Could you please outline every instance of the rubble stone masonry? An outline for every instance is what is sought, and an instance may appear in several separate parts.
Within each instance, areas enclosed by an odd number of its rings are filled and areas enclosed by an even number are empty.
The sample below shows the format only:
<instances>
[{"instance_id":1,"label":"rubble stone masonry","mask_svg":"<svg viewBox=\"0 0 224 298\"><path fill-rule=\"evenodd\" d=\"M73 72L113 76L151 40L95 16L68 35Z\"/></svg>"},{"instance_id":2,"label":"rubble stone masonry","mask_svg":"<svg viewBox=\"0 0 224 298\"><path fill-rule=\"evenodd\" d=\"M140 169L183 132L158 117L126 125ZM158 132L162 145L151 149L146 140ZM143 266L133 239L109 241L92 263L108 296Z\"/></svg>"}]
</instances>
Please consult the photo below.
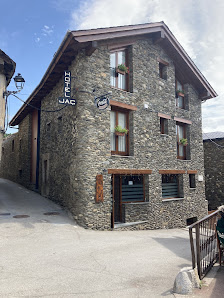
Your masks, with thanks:
<instances>
[{"instance_id":1,"label":"rubble stone masonry","mask_svg":"<svg viewBox=\"0 0 224 298\"><path fill-rule=\"evenodd\" d=\"M111 174L108 174L108 169L152 169L152 174L146 175L148 199L145 203L127 203L122 205L125 222L133 222L144 221L140 228L148 229L182 227L186 226L186 220L193 217L201 218L207 214L207 203L205 196L203 148L201 125L201 102L194 87L188 84L185 85L185 97L188 102L188 109L184 110L176 107L175 102L175 70L174 63L159 45L153 43L151 39L142 39L129 46L130 92L119 90L110 86L110 53L107 46L99 43L98 47L91 56L87 56L84 50L80 51L72 62L69 69L72 76L72 95L77 101L76 106L67 106L59 112L53 113L41 112L40 133L40 191L51 199L69 208L78 223L87 228L105 230L111 229L112 196L111 191ZM130 112L130 156L111 156L110 145L110 107L101 111L94 106L94 96L107 93L112 90L112 100L136 106L138 110ZM30 123L28 115L22 123L18 134L15 138L15 152L9 154L10 141L6 140L5 145L5 159L2 165L2 176L21 183L28 186L30 150ZM184 198L177 200L162 200L161 169L184 170L183 179L183 186ZM188 160L177 160L176 122L173 117L191 120L192 124L188 125L189 134L188 141L189 145ZM41 102L41 109L57 109L61 107L58 103L58 97L63 96L63 76L56 86ZM95 202L96 188L96 177L99 173L103 175L103 189L104 201L99 203ZM168 122L168 135L160 135L160 119L157 113L163 113L172 117ZM159 69L158 56L169 63L166 80L159 77ZM188 170L196 170L196 188L190 188ZM24 146L23 158L19 158L18 144L20 138ZM198 181L198 175L203 176L203 181ZM22 178L17 175L22 168Z\"/></svg>"}]
</instances>

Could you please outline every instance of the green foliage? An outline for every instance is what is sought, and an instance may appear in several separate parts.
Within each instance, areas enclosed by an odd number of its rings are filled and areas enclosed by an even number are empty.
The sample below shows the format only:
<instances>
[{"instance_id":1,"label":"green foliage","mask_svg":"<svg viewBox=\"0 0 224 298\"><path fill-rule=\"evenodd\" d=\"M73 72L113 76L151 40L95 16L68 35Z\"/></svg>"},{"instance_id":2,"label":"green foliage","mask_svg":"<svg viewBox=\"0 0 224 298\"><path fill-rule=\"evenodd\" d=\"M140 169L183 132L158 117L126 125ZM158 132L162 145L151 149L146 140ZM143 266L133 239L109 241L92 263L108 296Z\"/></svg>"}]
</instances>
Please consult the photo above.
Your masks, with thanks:
<instances>
[{"instance_id":1,"label":"green foliage","mask_svg":"<svg viewBox=\"0 0 224 298\"><path fill-rule=\"evenodd\" d=\"M5 133L4 136L4 138L6 138L12 134L10 133Z\"/></svg>"},{"instance_id":2,"label":"green foliage","mask_svg":"<svg viewBox=\"0 0 224 298\"><path fill-rule=\"evenodd\" d=\"M119 125L118 124L115 128L115 131L127 134L128 132L129 131L125 128L123 128Z\"/></svg>"},{"instance_id":3,"label":"green foliage","mask_svg":"<svg viewBox=\"0 0 224 298\"><path fill-rule=\"evenodd\" d=\"M180 138L180 143L183 145L187 145L188 143L187 144L187 139L183 138L181 140Z\"/></svg>"},{"instance_id":4,"label":"green foliage","mask_svg":"<svg viewBox=\"0 0 224 298\"><path fill-rule=\"evenodd\" d=\"M119 66L118 64L118 69L125 72L125 73L129 73L129 68L124 64L120 64Z\"/></svg>"}]
</instances>

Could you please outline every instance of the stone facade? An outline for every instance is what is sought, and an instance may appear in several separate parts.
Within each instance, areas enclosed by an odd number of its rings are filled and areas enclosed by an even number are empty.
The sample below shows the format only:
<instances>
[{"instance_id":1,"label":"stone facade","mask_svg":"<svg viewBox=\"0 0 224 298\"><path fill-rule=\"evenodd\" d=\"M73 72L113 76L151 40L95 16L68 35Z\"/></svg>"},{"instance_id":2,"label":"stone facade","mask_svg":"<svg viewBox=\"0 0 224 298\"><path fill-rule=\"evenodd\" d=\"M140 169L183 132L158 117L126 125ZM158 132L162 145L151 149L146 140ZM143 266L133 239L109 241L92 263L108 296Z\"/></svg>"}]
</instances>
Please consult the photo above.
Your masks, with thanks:
<instances>
[{"instance_id":1,"label":"stone facade","mask_svg":"<svg viewBox=\"0 0 224 298\"><path fill-rule=\"evenodd\" d=\"M123 223L141 222L139 225L123 229L149 229L183 227L187 225L187 219L195 217L201 218L207 214L207 203L205 196L203 146L201 126L201 101L195 88L188 83L184 86L187 103L186 109L177 108L175 104L175 69L174 62L159 44L155 44L151 38L143 38L128 47L130 76L129 83L129 92L110 87L110 52L105 44L98 44L97 48L90 56L86 55L85 50L80 50L68 68L72 75L72 95L77 101L76 106L68 106L60 111L53 113L44 112L44 110L57 110L62 106L58 105L57 98L63 95L63 75L51 92L41 99L40 144L39 181L39 191L51 199L69 208L75 219L82 226L93 229L110 230L113 206L112 185L112 175L108 173L108 169L150 169L153 173L144 175L146 183L146 201L137 203L122 203ZM111 100L138 107L136 111L131 111L129 116L130 152L128 156L111 155L110 140L110 107L101 111L94 106L94 96L107 93L112 92ZM15 158L5 154L2 170L2 176L29 186L28 174L30 170L30 118L29 114L22 122L18 133L15 137L15 145L21 139L26 149L23 159L19 159L18 147L14 152ZM160 170L184 171L181 175L183 197L163 201ZM188 127L188 160L177 159L176 121L174 117L188 120L193 122ZM96 203L96 177L99 173L103 175L103 202ZM160 134L160 119L157 113L163 113L172 117L168 121L168 134L164 135ZM159 77L159 69L158 56L169 63L166 80ZM193 169L196 174L196 188L189 188L189 171ZM12 168L5 169L10 157L16 169L16 175L10 176ZM5 141L5 152L9 152L8 145ZM22 175L18 176L18 169L22 169ZM199 175L203 178L199 183L197 179Z\"/></svg>"},{"instance_id":2,"label":"stone facade","mask_svg":"<svg viewBox=\"0 0 224 298\"><path fill-rule=\"evenodd\" d=\"M210 140L204 140L204 155L205 177L205 187L206 199L208 200L208 204L209 210L216 210L220 206L224 204L224 187L223 183L224 175L224 158L223 154L224 140L223 138L221 139L214 139L213 142Z\"/></svg>"},{"instance_id":3,"label":"stone facade","mask_svg":"<svg viewBox=\"0 0 224 298\"><path fill-rule=\"evenodd\" d=\"M30 114L20 123L18 132L7 137L4 141L2 147L3 152L2 153L2 158L0 171L0 175L6 179L19 183L27 187L32 189L33 187L30 182L30 167L31 145L31 129Z\"/></svg>"}]
</instances>

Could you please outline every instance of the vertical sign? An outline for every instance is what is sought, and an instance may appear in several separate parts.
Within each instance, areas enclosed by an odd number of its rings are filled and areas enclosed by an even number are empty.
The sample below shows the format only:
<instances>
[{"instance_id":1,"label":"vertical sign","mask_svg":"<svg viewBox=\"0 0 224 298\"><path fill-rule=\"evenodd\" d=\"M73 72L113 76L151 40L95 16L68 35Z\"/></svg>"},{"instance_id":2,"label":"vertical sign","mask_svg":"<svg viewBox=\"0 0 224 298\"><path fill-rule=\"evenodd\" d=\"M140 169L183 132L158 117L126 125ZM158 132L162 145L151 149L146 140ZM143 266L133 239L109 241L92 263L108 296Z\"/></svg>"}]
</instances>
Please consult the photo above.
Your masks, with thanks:
<instances>
[{"instance_id":1,"label":"vertical sign","mask_svg":"<svg viewBox=\"0 0 224 298\"><path fill-rule=\"evenodd\" d=\"M76 100L71 98L71 72L69 71L64 71L64 97L59 97L58 100L59 104L63 104L74 105L76 104Z\"/></svg>"},{"instance_id":2,"label":"vertical sign","mask_svg":"<svg viewBox=\"0 0 224 298\"><path fill-rule=\"evenodd\" d=\"M99 174L101 175L97 175L96 178L96 202L103 202L103 175Z\"/></svg>"},{"instance_id":3,"label":"vertical sign","mask_svg":"<svg viewBox=\"0 0 224 298\"><path fill-rule=\"evenodd\" d=\"M64 74L64 96L65 98L69 98L70 100L71 94L71 72L69 71L65 71Z\"/></svg>"}]
</instances>

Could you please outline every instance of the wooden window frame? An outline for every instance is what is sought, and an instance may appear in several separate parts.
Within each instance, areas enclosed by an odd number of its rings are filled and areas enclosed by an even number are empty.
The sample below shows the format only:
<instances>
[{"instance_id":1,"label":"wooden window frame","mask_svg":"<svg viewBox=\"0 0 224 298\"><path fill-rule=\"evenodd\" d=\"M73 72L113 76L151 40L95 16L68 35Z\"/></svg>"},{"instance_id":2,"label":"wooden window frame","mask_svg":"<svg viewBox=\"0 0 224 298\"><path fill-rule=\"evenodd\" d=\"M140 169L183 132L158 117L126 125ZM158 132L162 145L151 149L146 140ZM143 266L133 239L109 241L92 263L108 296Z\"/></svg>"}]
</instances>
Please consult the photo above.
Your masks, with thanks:
<instances>
[{"instance_id":1,"label":"wooden window frame","mask_svg":"<svg viewBox=\"0 0 224 298\"><path fill-rule=\"evenodd\" d=\"M177 139L177 159L184 160L186 160L186 146L183 146L183 149L184 155L182 156L179 155L179 137L178 130L176 127ZM183 128L183 137L186 138L186 131L187 129L186 124L180 122L176 122L176 126L182 126Z\"/></svg>"},{"instance_id":2,"label":"wooden window frame","mask_svg":"<svg viewBox=\"0 0 224 298\"><path fill-rule=\"evenodd\" d=\"M171 173L161 173L161 177L163 180L163 175L175 175L177 178L177 182L178 192L177 196L165 197L164 198L162 194L162 200L170 200L175 199L180 197L181 190L180 187L180 179L182 179L181 176L182 172L181 174L182 171L180 171L178 172L177 170L177 173L172 172L174 173L169 172ZM163 188L162 189L163 191Z\"/></svg>"},{"instance_id":3,"label":"wooden window frame","mask_svg":"<svg viewBox=\"0 0 224 298\"><path fill-rule=\"evenodd\" d=\"M157 58L157 60L159 63L159 77L164 80L167 80L167 66L170 64L164 60L160 58Z\"/></svg>"},{"instance_id":4,"label":"wooden window frame","mask_svg":"<svg viewBox=\"0 0 224 298\"><path fill-rule=\"evenodd\" d=\"M143 200L139 201L141 200L133 201L126 201L122 199L122 177L129 176L133 176L131 175L120 175L120 185L121 201L121 205L124 204L139 203L141 203L146 201L145 198L145 175L143 174L139 174L141 175L132 175L135 176L140 176L142 177L143 195Z\"/></svg>"},{"instance_id":5,"label":"wooden window frame","mask_svg":"<svg viewBox=\"0 0 224 298\"><path fill-rule=\"evenodd\" d=\"M111 54L115 53L115 67L118 67L118 52L125 52L125 64L128 68L129 67L129 63L128 50L127 48L121 48L114 50L110 51L110 55ZM129 74L127 73L123 76L125 76L125 79L126 89L118 88L118 72L117 74L115 69L115 86L111 85L112 88L114 88L125 91L129 91Z\"/></svg>"},{"instance_id":6,"label":"wooden window frame","mask_svg":"<svg viewBox=\"0 0 224 298\"><path fill-rule=\"evenodd\" d=\"M114 106L111 106L111 111L115 112L116 113L116 117L115 126L119 125L118 124L118 114L119 112L125 114L126 116L126 127L128 131L128 132L125 136L126 146L126 152L118 151L118 136L115 135L115 151L111 151L111 155L118 155L127 156L129 155L129 113L130 111L126 109L119 108Z\"/></svg>"},{"instance_id":7,"label":"wooden window frame","mask_svg":"<svg viewBox=\"0 0 224 298\"><path fill-rule=\"evenodd\" d=\"M182 91L184 91L184 86L181 81L176 78L175 83L176 99L176 107L180 109L184 109L184 110L186 109L186 105L185 100L184 93L178 93L181 95L178 95L177 90L178 90L177 87L177 82L179 82L181 84L182 88L181 92ZM183 107L178 106L178 104L179 96L183 98Z\"/></svg>"}]
</instances>

